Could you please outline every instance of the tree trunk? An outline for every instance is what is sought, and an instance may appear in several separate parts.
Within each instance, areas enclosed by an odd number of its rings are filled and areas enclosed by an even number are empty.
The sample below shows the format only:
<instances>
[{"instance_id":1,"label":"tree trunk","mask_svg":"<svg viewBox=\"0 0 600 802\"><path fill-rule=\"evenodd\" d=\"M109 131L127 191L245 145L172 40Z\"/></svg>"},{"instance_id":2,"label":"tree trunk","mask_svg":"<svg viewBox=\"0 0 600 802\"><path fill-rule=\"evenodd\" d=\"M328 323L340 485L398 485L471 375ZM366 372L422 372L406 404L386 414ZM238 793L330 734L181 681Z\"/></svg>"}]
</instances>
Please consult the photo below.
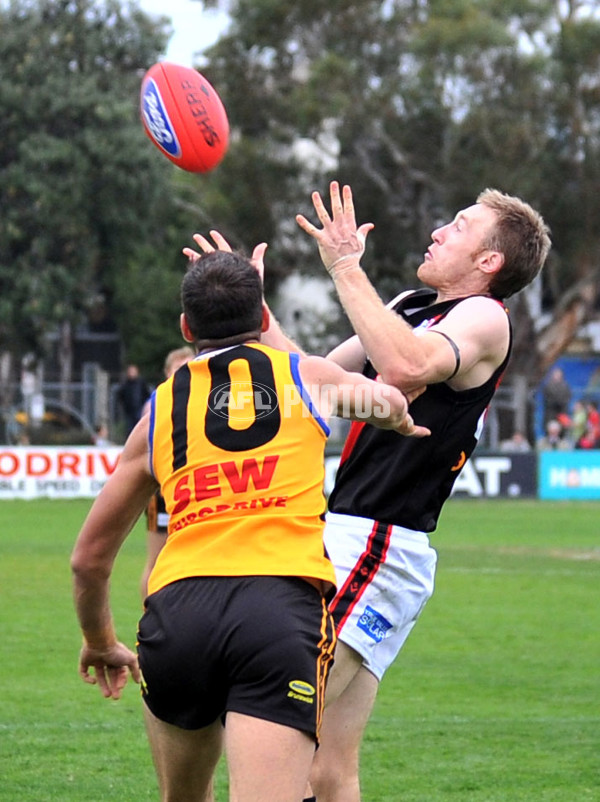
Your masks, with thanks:
<instances>
[{"instance_id":1,"label":"tree trunk","mask_svg":"<svg viewBox=\"0 0 600 802\"><path fill-rule=\"evenodd\" d=\"M527 375L530 389L535 389L543 379L548 370L567 349L575 338L580 327L595 317L595 305L598 294L598 272L594 271L577 282L563 297L553 310L551 319L541 329L537 331L524 293L520 294L510 305L514 334L513 353L506 376L506 383L512 383L512 377L518 375Z\"/></svg>"},{"instance_id":2,"label":"tree trunk","mask_svg":"<svg viewBox=\"0 0 600 802\"><path fill-rule=\"evenodd\" d=\"M11 406L13 399L13 386L12 379L13 355L8 351L4 351L0 353L0 408L5 409Z\"/></svg>"},{"instance_id":3,"label":"tree trunk","mask_svg":"<svg viewBox=\"0 0 600 802\"><path fill-rule=\"evenodd\" d=\"M563 297L562 301L554 309L551 322L537 336L537 369L530 379L536 384L539 383L548 370L561 354L565 352L575 337L579 328L594 317L594 309L597 296L598 272L593 273L580 280Z\"/></svg>"}]
</instances>

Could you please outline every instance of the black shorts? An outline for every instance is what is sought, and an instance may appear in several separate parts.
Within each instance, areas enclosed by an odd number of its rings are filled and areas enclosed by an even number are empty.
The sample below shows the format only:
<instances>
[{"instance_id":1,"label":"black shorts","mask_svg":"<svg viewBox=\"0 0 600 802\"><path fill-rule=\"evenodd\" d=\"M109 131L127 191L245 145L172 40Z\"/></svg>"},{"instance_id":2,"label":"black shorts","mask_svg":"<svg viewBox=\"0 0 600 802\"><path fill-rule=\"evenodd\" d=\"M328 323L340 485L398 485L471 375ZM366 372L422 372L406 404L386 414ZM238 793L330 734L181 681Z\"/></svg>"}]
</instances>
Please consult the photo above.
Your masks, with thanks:
<instances>
[{"instance_id":1,"label":"black shorts","mask_svg":"<svg viewBox=\"0 0 600 802\"><path fill-rule=\"evenodd\" d=\"M275 722L308 732L318 741L327 675L332 664L335 639L333 624L323 596L309 583L293 577L251 576L247 577L197 577L174 582L146 598L146 609L138 628L138 655L143 678L142 691L145 702L157 718L185 729L201 729L231 711Z\"/></svg>"}]
</instances>

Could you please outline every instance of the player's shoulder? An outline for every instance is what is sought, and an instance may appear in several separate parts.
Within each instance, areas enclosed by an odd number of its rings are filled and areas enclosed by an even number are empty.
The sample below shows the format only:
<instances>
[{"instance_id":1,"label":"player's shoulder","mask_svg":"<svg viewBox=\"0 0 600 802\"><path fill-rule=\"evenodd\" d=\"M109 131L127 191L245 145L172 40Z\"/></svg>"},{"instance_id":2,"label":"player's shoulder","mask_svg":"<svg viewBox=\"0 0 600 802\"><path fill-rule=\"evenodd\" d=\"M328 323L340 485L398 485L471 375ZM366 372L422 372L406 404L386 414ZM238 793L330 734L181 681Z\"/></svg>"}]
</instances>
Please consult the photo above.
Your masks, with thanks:
<instances>
[{"instance_id":1,"label":"player's shoulder","mask_svg":"<svg viewBox=\"0 0 600 802\"><path fill-rule=\"evenodd\" d=\"M303 358L298 362L301 377L304 382L307 382L320 384L330 382L337 383L346 372L332 360L321 356L311 355Z\"/></svg>"},{"instance_id":2,"label":"player's shoulder","mask_svg":"<svg viewBox=\"0 0 600 802\"><path fill-rule=\"evenodd\" d=\"M506 309L502 303L487 296L471 296L461 300L455 305L431 327L449 335L463 347L465 338L478 345L478 347L486 352L504 352L510 339L511 326Z\"/></svg>"},{"instance_id":3,"label":"player's shoulder","mask_svg":"<svg viewBox=\"0 0 600 802\"><path fill-rule=\"evenodd\" d=\"M409 290L404 290L399 293L389 301L387 302L386 307L388 308L392 308L402 301L406 299L410 296L415 295L418 291L414 289L407 289Z\"/></svg>"},{"instance_id":4,"label":"player's shoulder","mask_svg":"<svg viewBox=\"0 0 600 802\"><path fill-rule=\"evenodd\" d=\"M304 372L323 371L323 370L327 371L332 364L331 360L321 356L315 355L306 355L299 360L299 365L303 373Z\"/></svg>"},{"instance_id":5,"label":"player's shoulder","mask_svg":"<svg viewBox=\"0 0 600 802\"><path fill-rule=\"evenodd\" d=\"M492 323L496 321L501 324L506 325L508 321L508 312L507 308L502 301L485 295L472 295L459 300L453 308L449 311L448 316L467 318L484 322Z\"/></svg>"}]
</instances>

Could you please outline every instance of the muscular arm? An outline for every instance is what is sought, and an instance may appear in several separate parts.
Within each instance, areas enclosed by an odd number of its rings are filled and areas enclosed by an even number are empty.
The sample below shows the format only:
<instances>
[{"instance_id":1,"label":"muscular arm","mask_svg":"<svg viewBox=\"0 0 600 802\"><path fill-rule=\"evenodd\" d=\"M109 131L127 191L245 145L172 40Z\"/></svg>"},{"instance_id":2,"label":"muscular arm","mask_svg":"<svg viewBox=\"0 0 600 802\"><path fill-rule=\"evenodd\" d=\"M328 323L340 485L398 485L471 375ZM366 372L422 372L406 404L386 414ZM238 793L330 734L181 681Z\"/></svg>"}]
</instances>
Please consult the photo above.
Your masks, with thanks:
<instances>
[{"instance_id":1,"label":"muscular arm","mask_svg":"<svg viewBox=\"0 0 600 802\"><path fill-rule=\"evenodd\" d=\"M350 232L351 258L331 250L335 258L342 258L341 270L332 273L339 296L357 334L339 345L329 353L327 358L348 371L362 372L367 354L384 381L400 388L412 398L415 391L420 392L426 384L444 381L452 377L451 386L460 389L481 384L503 359L508 343L508 326L505 315L496 303L488 299L473 299L468 302L473 308L458 317L452 313L436 328L451 337L460 351L460 369L455 377L456 354L449 342L438 334L423 333L419 337L390 307L405 293L401 293L385 306L359 265L365 241L355 232ZM306 354L283 330L269 309L269 326L260 339L264 344L283 350ZM231 251L231 246L219 232L212 229L210 233L215 245L198 233L193 237L200 250L206 253L216 249ZM261 277L264 271L265 242L254 247L252 261ZM302 227L318 240L326 232L319 232L302 217ZM183 252L192 261L200 255L190 248L184 248ZM356 229L353 210L351 224ZM322 255L324 247L318 242Z\"/></svg>"},{"instance_id":2,"label":"muscular arm","mask_svg":"<svg viewBox=\"0 0 600 802\"><path fill-rule=\"evenodd\" d=\"M349 371L358 372L362 372L366 359L366 353L357 335L354 335L336 347L327 355L327 359L331 360L344 369Z\"/></svg>"},{"instance_id":3,"label":"muscular arm","mask_svg":"<svg viewBox=\"0 0 600 802\"><path fill-rule=\"evenodd\" d=\"M347 371L362 372L367 358L367 354L358 336L354 335L339 345L326 356ZM408 292L402 292L395 297L386 305L386 310L391 308Z\"/></svg>"},{"instance_id":4,"label":"muscular arm","mask_svg":"<svg viewBox=\"0 0 600 802\"><path fill-rule=\"evenodd\" d=\"M148 416L144 416L132 432L120 457L117 467L94 502L78 536L71 558L75 609L85 640L80 656L80 674L84 680L93 684L98 683L103 694L108 697L118 698L130 670L134 680L139 681L139 671L135 654L117 640L113 624L109 600L109 583L113 564L120 547L158 485L149 472L147 442ZM94 669L95 677L88 672L90 668Z\"/></svg>"},{"instance_id":5,"label":"muscular arm","mask_svg":"<svg viewBox=\"0 0 600 802\"><path fill-rule=\"evenodd\" d=\"M506 355L509 339L508 317L502 306L490 298L476 296L461 302L438 324L425 331L414 330L400 317L385 307L357 262L354 270L347 270L335 277L336 288L342 303L370 359L384 381L408 391L433 383L448 381L454 389L462 390L477 386L487 380ZM447 339L437 332L442 332L452 339L459 351L460 361L458 372L454 375L457 365L456 353Z\"/></svg>"},{"instance_id":6,"label":"muscular arm","mask_svg":"<svg viewBox=\"0 0 600 802\"><path fill-rule=\"evenodd\" d=\"M347 371L327 358L308 357L301 361L299 367L302 380L322 416L327 417L331 414L367 423L386 429L392 429L406 436L425 436L430 433L428 429L415 425L408 411L408 400L398 388L383 383L370 380L358 373Z\"/></svg>"}]
</instances>

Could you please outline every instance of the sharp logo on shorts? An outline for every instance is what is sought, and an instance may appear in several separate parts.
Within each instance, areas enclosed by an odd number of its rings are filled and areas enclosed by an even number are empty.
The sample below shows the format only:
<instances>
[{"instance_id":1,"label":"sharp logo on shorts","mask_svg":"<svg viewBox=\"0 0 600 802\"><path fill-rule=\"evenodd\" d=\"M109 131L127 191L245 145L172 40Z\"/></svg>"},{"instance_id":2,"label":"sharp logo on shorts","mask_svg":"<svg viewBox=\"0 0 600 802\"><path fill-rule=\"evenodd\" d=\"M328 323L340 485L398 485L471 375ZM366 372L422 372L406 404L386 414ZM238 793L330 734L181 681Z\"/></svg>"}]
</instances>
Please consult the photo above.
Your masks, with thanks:
<instances>
[{"instance_id":1,"label":"sharp logo on shorts","mask_svg":"<svg viewBox=\"0 0 600 802\"><path fill-rule=\"evenodd\" d=\"M288 699L290 698L310 704L314 703L315 688L310 684L301 680L294 680L289 683Z\"/></svg>"},{"instance_id":2,"label":"sharp logo on shorts","mask_svg":"<svg viewBox=\"0 0 600 802\"><path fill-rule=\"evenodd\" d=\"M376 642L378 643L387 638L392 625L384 616L369 606L367 606L358 621L357 626Z\"/></svg>"},{"instance_id":3,"label":"sharp logo on shorts","mask_svg":"<svg viewBox=\"0 0 600 802\"><path fill-rule=\"evenodd\" d=\"M145 123L150 134L159 147L172 156L177 158L181 156L181 149L157 85L151 78L144 87L142 98L142 112Z\"/></svg>"}]
</instances>

